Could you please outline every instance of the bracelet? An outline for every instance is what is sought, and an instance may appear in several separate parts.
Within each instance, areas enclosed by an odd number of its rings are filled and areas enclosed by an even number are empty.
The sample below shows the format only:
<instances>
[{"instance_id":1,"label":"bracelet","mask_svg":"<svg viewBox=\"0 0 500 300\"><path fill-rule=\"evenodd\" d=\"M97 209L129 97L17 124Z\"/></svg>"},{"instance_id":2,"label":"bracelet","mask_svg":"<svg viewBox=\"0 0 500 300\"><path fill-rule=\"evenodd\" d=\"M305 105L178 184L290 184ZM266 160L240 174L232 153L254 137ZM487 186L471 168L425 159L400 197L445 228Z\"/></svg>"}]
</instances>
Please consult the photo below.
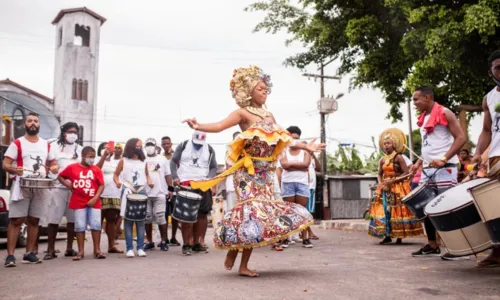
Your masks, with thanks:
<instances>
[{"instance_id":1,"label":"bracelet","mask_svg":"<svg viewBox=\"0 0 500 300\"><path fill-rule=\"evenodd\" d=\"M170 192L174 192L175 190L173 186L168 186L168 191Z\"/></svg>"}]
</instances>

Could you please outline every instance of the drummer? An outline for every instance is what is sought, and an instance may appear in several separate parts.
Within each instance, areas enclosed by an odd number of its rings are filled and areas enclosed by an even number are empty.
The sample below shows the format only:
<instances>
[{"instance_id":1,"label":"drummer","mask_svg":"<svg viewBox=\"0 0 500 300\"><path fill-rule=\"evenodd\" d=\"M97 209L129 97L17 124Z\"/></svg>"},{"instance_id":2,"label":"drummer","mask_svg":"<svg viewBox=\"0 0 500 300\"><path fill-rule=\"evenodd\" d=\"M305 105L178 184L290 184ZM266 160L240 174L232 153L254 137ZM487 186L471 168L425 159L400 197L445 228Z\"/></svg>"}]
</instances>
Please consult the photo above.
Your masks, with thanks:
<instances>
[{"instance_id":1,"label":"drummer","mask_svg":"<svg viewBox=\"0 0 500 300\"><path fill-rule=\"evenodd\" d=\"M215 177L217 170L217 164L214 151L212 147L206 143L206 133L198 131L193 132L192 139L185 141L177 147L171 160L170 165L173 182L174 186L189 186L190 181L205 179ZM212 192L209 190L204 192L195 189L195 192L199 192L202 196L201 204L198 212L197 221L194 225L190 223L183 223L181 229L184 243L182 249L182 255L190 255L194 252L202 253L200 252L208 253L208 248L204 242L204 238L208 224L208 214L212 209Z\"/></svg>"},{"instance_id":2,"label":"drummer","mask_svg":"<svg viewBox=\"0 0 500 300\"><path fill-rule=\"evenodd\" d=\"M428 182L429 186L437 187L439 194L456 185L457 183L457 167L458 159L457 154L466 142L465 136L454 113L434 101L434 97L433 90L429 87L423 86L416 89L413 94L413 102L417 109L421 112L417 124L420 128L420 133L422 137L422 154L423 162L420 158L410 169L410 173L414 173L423 165L420 183ZM415 257L428 256L439 256L441 251L437 243L436 230L428 218L424 221L425 230L428 238L428 243L418 250L411 255ZM454 260L458 258L448 253L440 257L445 260Z\"/></svg>"},{"instance_id":3,"label":"drummer","mask_svg":"<svg viewBox=\"0 0 500 300\"><path fill-rule=\"evenodd\" d=\"M474 156L472 160L473 163L481 163L481 155L489 146L490 150L488 156L488 177L496 177L500 175L500 111L499 107L500 99L500 49L491 54L488 59L489 75L496 85L483 99L482 105L484 114L483 125ZM493 247L492 253L485 259L478 264L478 267L500 267L500 247Z\"/></svg>"},{"instance_id":4,"label":"drummer","mask_svg":"<svg viewBox=\"0 0 500 300\"><path fill-rule=\"evenodd\" d=\"M39 137L40 124L38 114L31 112L25 118L24 124L26 132L24 136L15 140L8 148L4 156L3 164L3 169L9 173L17 175L12 184L9 206L9 215L10 221L8 226L7 241L7 249L8 255L5 261L5 267L16 267L16 261L14 253L21 226L25 220L28 226L28 237L26 249L22 262L28 264L37 264L42 262L36 255L34 251L39 229L38 227L40 218L45 217L47 206L50 200L50 194L48 189L33 189L20 187L20 177L37 176L40 178L45 178L47 174L47 167L51 174L58 174L58 166L53 153L50 149L50 144L45 140ZM16 167L12 166L15 161Z\"/></svg>"},{"instance_id":5,"label":"drummer","mask_svg":"<svg viewBox=\"0 0 500 300\"><path fill-rule=\"evenodd\" d=\"M56 188L51 190L51 200L47 214L48 232L48 241L47 252L43 260L49 260L57 257L55 247L56 238L60 222L61 223L63 216L66 216L67 222L66 230L67 232L67 245L64 257L72 257L77 255L76 251L72 248L75 235L74 226L75 222L74 211L68 208L71 191L67 188L57 181L55 186ZM59 166L59 171L61 172L70 164L78 163L82 157L82 146L76 143L78 138L79 128L77 123L69 122L61 126L61 132L59 137L55 143L51 143L55 158Z\"/></svg>"}]
</instances>

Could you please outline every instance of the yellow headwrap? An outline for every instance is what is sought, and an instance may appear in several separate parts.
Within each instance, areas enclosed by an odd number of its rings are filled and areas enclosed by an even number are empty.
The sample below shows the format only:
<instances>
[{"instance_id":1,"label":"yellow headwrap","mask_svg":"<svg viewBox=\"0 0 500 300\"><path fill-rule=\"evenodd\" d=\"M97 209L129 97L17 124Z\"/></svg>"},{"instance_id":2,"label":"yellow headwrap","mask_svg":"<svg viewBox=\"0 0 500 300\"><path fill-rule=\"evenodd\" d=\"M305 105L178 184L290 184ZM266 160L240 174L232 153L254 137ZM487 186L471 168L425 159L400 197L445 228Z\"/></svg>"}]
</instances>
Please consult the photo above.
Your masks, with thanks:
<instances>
[{"instance_id":1,"label":"yellow headwrap","mask_svg":"<svg viewBox=\"0 0 500 300\"><path fill-rule=\"evenodd\" d=\"M268 93L270 93L272 86L269 75L265 74L259 67L255 66L251 66L247 68L239 68L233 71L233 77L230 83L230 89L232 93L232 97L236 100L236 102L240 107L245 108L251 104L251 94L256 85L261 81L262 81L266 84L268 89Z\"/></svg>"},{"instance_id":2,"label":"yellow headwrap","mask_svg":"<svg viewBox=\"0 0 500 300\"><path fill-rule=\"evenodd\" d=\"M391 140L395 149L393 153L389 155L385 154L384 159L385 165L387 165L393 160L396 155L404 152L406 143L406 137L404 133L400 129L396 128L391 128L383 131L379 138L379 147L383 150L383 145L385 140Z\"/></svg>"}]
</instances>

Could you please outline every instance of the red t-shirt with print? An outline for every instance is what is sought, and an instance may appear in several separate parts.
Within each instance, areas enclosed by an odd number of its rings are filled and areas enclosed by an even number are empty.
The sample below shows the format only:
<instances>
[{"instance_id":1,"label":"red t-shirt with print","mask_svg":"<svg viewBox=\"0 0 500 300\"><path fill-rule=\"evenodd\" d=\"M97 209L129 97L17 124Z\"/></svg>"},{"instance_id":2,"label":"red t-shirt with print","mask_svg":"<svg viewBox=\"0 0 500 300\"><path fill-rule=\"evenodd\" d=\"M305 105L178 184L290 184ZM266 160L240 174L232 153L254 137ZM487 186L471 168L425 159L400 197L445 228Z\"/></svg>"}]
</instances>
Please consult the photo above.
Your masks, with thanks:
<instances>
[{"instance_id":1,"label":"red t-shirt with print","mask_svg":"<svg viewBox=\"0 0 500 300\"><path fill-rule=\"evenodd\" d=\"M81 209L86 207L89 200L94 197L100 185L104 185L104 180L102 170L94 165L88 167L84 166L79 163L75 163L68 166L59 174L62 178L70 180L72 184L73 188L68 208L73 209ZM99 209L101 208L101 202L99 199L94 206L94 208Z\"/></svg>"}]
</instances>

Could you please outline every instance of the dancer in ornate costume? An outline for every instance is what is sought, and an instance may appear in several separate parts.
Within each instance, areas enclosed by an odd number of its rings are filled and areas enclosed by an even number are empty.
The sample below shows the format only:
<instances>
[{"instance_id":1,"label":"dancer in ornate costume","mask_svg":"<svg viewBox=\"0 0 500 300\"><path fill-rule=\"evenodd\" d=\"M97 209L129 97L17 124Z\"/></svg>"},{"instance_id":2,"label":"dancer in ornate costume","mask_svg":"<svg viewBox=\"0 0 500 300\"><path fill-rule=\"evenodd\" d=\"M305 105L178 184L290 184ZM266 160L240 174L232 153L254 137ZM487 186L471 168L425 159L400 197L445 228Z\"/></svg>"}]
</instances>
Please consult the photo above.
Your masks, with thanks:
<instances>
[{"instance_id":1,"label":"dancer in ornate costume","mask_svg":"<svg viewBox=\"0 0 500 300\"><path fill-rule=\"evenodd\" d=\"M200 124L194 119L185 120L191 128L206 132L220 132L239 124L242 131L228 146L226 161L232 167L220 175L210 180L191 182L191 187L195 189L207 190L212 186L223 180L233 173L237 204L224 217L215 230L214 239L214 246L219 249L225 249L229 250L224 263L226 269L231 270L237 257L239 249L244 249L238 274L255 278L259 274L248 269L248 262L253 248L269 245L306 229L313 224L313 218L306 208L296 204L282 201L274 201L274 181L275 165L278 158L289 145L310 152L318 151L324 149L325 144L314 144L314 140L308 144L295 143L289 133L277 125L273 115L263 107L272 87L269 76L263 73L261 69L255 66L235 70L230 85L233 97L241 108L234 111L225 119L217 123L209 124Z\"/></svg>"},{"instance_id":2,"label":"dancer in ornate costume","mask_svg":"<svg viewBox=\"0 0 500 300\"><path fill-rule=\"evenodd\" d=\"M395 128L384 130L379 139L379 146L384 149L385 155L380 161L378 180L379 185L376 191L376 196L372 203L370 210L370 216L369 235L376 237L383 238L380 244L388 244L392 242L392 238L397 238L396 244L401 244L403 238L418 236L423 234L422 226L411 212L401 201L404 196L409 193L411 189L407 178L401 179L397 179L398 176L403 176L409 174L407 165L401 154L404 151L406 138L403 132Z\"/></svg>"}]
</instances>

